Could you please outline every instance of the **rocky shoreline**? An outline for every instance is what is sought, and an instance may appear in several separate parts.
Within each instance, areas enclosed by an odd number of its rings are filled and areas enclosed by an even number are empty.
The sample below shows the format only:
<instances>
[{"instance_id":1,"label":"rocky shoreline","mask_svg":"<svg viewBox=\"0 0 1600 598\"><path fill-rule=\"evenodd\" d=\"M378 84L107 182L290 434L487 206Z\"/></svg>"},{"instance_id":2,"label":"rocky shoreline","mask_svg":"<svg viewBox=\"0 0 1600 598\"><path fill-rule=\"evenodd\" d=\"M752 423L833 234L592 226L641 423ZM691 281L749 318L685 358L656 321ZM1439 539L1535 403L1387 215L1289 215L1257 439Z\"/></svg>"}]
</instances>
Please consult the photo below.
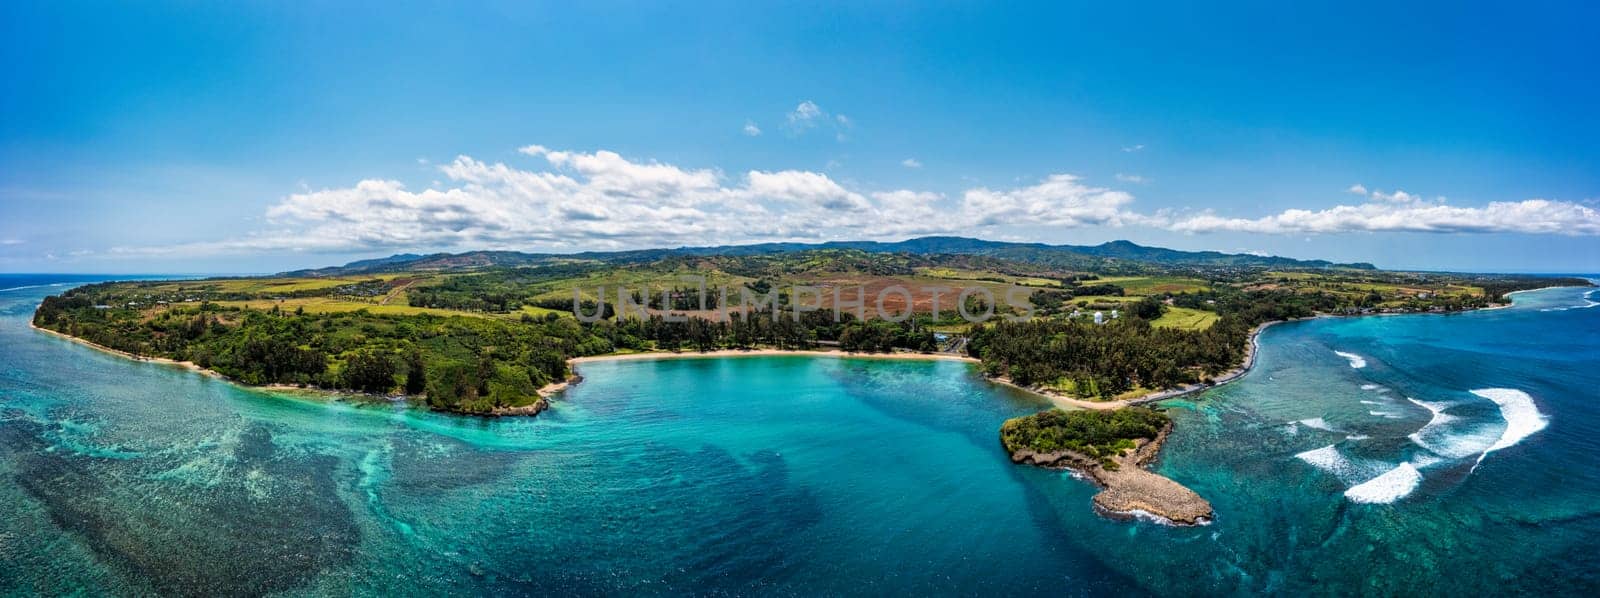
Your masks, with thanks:
<instances>
[{"instance_id":1,"label":"rocky shoreline","mask_svg":"<svg viewBox=\"0 0 1600 598\"><path fill-rule=\"evenodd\" d=\"M1152 473L1144 468L1157 458L1161 447L1174 427L1169 422L1154 439L1138 441L1135 448L1111 459L1117 468L1108 470L1099 460L1080 453L1066 450L1043 453L1021 448L1010 455L1012 462L1057 469L1068 469L1083 474L1103 490L1092 498L1097 510L1110 516L1131 518L1146 513L1177 525L1205 525L1215 516L1210 503L1188 488L1168 478Z\"/></svg>"}]
</instances>

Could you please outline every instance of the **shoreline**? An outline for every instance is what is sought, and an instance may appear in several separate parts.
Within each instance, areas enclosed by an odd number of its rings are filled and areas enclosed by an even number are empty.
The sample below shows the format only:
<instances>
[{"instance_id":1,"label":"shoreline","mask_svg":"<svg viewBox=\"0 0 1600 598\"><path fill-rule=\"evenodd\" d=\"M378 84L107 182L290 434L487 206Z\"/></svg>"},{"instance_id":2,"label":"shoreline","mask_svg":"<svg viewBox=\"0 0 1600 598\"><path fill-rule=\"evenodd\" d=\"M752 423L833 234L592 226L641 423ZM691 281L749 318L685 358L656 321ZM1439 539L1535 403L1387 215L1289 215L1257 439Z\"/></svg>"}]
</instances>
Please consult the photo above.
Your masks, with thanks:
<instances>
[{"instance_id":1,"label":"shoreline","mask_svg":"<svg viewBox=\"0 0 1600 598\"><path fill-rule=\"evenodd\" d=\"M1259 349L1259 336L1268 328L1278 324L1314 319L1322 317L1341 317L1317 315L1312 317L1265 322L1253 329L1248 337L1243 364L1224 373L1210 383L1196 383L1177 388L1160 391L1134 398L1109 401L1094 401L1067 396L1044 388L1021 386L1004 377L984 377L989 381L1043 397L1058 408L1070 408L1110 410L1162 401L1219 387L1238 380L1253 369Z\"/></svg>"},{"instance_id":2,"label":"shoreline","mask_svg":"<svg viewBox=\"0 0 1600 598\"><path fill-rule=\"evenodd\" d=\"M758 348L754 349L720 349L702 352L698 351L652 351L632 353L619 353L569 358L568 363L574 365L598 362L619 361L743 357L786 356L827 357L831 358L933 361L960 361L974 363L980 361L967 356L949 353L927 353L907 352L881 353L851 352L835 349L783 349Z\"/></svg>"},{"instance_id":3,"label":"shoreline","mask_svg":"<svg viewBox=\"0 0 1600 598\"><path fill-rule=\"evenodd\" d=\"M38 326L29 318L28 328L98 351L133 361L176 367L225 382L244 389L282 395L298 395L293 398L324 400L366 399L375 402L409 402L420 395L378 395L349 391L332 390L313 386L301 386L279 383L252 385L232 379L214 370L208 369L189 361L181 361L168 358L138 355L125 351L108 347L88 340ZM481 413L428 409L435 412L462 415L491 416L531 416L536 415L548 408L548 395L544 389L540 389L539 398L531 404L515 407L501 407L487 413ZM549 384L546 388L557 387L564 388L572 380Z\"/></svg>"},{"instance_id":4,"label":"shoreline","mask_svg":"<svg viewBox=\"0 0 1600 598\"><path fill-rule=\"evenodd\" d=\"M272 389L276 386L283 386L300 390L319 390L317 389L306 389L284 385L274 385L254 386L242 384L229 379L220 373L200 366L190 361L179 361L168 358L137 355L126 351L112 348L81 338L57 331L37 326L30 317L28 321L29 328L103 352L134 361L153 363L174 366L196 372L206 376L253 388Z\"/></svg>"},{"instance_id":5,"label":"shoreline","mask_svg":"<svg viewBox=\"0 0 1600 598\"><path fill-rule=\"evenodd\" d=\"M483 413L427 409L431 411L461 415L492 416L534 416L549 408L548 399L565 391L584 380L574 366L592 362L739 357L785 356L827 357L845 359L863 359L979 362L974 358L953 354L929 353L872 353L850 352L834 349L809 350L761 349L724 349L706 352L646 352L576 357L567 361L575 370L567 379L545 385L537 390L538 399L527 405L515 407L502 407ZM241 382L190 361L181 361L163 357L139 355L106 346L61 332L37 326L30 317L28 321L29 328L85 347L133 361L178 367L247 389L277 393L311 395L321 399L343 399L364 397L392 402L413 399L416 395L377 395L279 383L256 385Z\"/></svg>"},{"instance_id":6,"label":"shoreline","mask_svg":"<svg viewBox=\"0 0 1600 598\"><path fill-rule=\"evenodd\" d=\"M685 359L790 356L848 359L927 361L953 361L971 363L980 363L978 359L962 355L947 353L926 353L908 352L876 353L852 352L835 349L782 349L761 348L757 349L721 349L703 352L697 351L655 351L575 357L567 360L573 371L573 376L566 381L550 384L540 389L539 394L543 397L550 397L567 390L585 378L576 371L583 364L602 362L670 360Z\"/></svg>"},{"instance_id":7,"label":"shoreline","mask_svg":"<svg viewBox=\"0 0 1600 598\"><path fill-rule=\"evenodd\" d=\"M1048 389L1018 385L1003 377L985 378L993 382L1044 397L1059 408L1064 405L1074 408L1097 409L1114 409L1157 402L1213 389L1238 380L1253 369L1259 349L1259 337L1266 329L1279 324L1307 321L1326 318L1353 318L1432 315L1448 315L1496 310L1514 307L1514 300L1506 303L1464 310L1444 312L1427 312L1344 314L1320 313L1309 317L1270 321L1260 324L1250 332L1243 363L1219 376L1210 383L1196 383L1177 388L1164 390L1133 398L1108 401L1092 401L1064 395ZM1581 287L1558 285L1510 292L1505 295L1563 288L1586 288Z\"/></svg>"}]
</instances>

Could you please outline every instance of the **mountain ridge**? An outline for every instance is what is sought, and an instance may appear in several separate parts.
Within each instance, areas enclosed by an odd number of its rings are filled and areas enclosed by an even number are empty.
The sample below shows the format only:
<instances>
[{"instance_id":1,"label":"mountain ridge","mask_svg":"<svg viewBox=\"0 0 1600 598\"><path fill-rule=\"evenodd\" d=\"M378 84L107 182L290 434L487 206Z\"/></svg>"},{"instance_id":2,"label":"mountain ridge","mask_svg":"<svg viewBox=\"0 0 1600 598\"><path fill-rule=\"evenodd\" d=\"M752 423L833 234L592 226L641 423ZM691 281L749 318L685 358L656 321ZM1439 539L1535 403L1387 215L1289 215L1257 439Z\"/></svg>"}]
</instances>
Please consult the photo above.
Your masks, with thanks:
<instances>
[{"instance_id":1,"label":"mountain ridge","mask_svg":"<svg viewBox=\"0 0 1600 598\"><path fill-rule=\"evenodd\" d=\"M333 276L401 270L439 270L526 266L587 259L611 263L635 263L682 256L745 256L821 250L852 250L873 253L898 253L918 255L979 255L1039 265L1090 271L1119 266L1147 266L1155 268L1190 267L1279 267L1329 269L1335 268L1376 270L1371 263L1349 263L1210 251L1187 251L1141 245L1122 239L1095 245L1060 245L999 241L957 236L927 236L892 242L868 241L831 241L819 243L778 242L611 251L590 251L568 254L489 250L424 254L400 253L385 257L353 261L340 266L295 270L282 274L296 276Z\"/></svg>"}]
</instances>

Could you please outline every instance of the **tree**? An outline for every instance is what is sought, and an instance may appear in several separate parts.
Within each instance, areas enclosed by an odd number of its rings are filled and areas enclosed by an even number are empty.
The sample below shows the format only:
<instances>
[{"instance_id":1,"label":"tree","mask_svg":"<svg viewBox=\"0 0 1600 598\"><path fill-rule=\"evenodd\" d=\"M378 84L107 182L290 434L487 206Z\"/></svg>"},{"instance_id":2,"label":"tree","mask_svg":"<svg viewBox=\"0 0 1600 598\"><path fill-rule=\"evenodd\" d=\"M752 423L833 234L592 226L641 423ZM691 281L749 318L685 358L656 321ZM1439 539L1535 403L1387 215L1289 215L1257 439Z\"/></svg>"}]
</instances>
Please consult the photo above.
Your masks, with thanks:
<instances>
[{"instance_id":1,"label":"tree","mask_svg":"<svg viewBox=\"0 0 1600 598\"><path fill-rule=\"evenodd\" d=\"M425 366L421 350L414 348L406 355L406 373L405 392L409 395L415 395L424 393L427 387Z\"/></svg>"},{"instance_id":2,"label":"tree","mask_svg":"<svg viewBox=\"0 0 1600 598\"><path fill-rule=\"evenodd\" d=\"M350 355L346 360L345 367L342 373L342 382L347 387L365 392L378 393L389 392L395 385L394 378L396 371L393 361L387 356L371 350L363 350Z\"/></svg>"},{"instance_id":3,"label":"tree","mask_svg":"<svg viewBox=\"0 0 1600 598\"><path fill-rule=\"evenodd\" d=\"M1143 319L1152 321L1159 318L1165 310L1165 306L1163 302L1153 297L1146 297L1133 303L1131 307L1131 311L1133 315Z\"/></svg>"},{"instance_id":4,"label":"tree","mask_svg":"<svg viewBox=\"0 0 1600 598\"><path fill-rule=\"evenodd\" d=\"M431 408L446 410L458 410L463 402L473 402L477 397L476 383L473 378L471 366L455 361L449 361L439 365L435 371L435 376L427 383L427 402Z\"/></svg>"}]
</instances>

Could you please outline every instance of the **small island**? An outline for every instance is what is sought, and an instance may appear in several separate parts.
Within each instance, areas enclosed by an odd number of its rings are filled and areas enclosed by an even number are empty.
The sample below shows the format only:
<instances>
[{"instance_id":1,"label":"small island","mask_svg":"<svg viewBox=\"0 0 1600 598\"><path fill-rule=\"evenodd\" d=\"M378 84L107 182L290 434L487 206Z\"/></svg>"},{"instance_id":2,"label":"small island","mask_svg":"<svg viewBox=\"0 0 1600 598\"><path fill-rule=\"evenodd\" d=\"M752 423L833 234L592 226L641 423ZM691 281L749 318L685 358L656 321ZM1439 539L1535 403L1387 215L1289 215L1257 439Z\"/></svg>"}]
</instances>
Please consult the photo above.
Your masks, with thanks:
<instances>
[{"instance_id":1,"label":"small island","mask_svg":"<svg viewBox=\"0 0 1600 598\"><path fill-rule=\"evenodd\" d=\"M1154 408L1135 406L1114 410L1047 411L1006 421L1001 428L1000 440L1013 462L1053 468L1068 468L1085 475L1104 490L1092 498L1096 507L1110 516L1132 516L1147 514L1180 525L1195 525L1207 523L1213 516L1211 504L1191 490L1169 479L1142 469L1155 460L1163 443L1172 430L1172 422L1166 414Z\"/></svg>"}]
</instances>

